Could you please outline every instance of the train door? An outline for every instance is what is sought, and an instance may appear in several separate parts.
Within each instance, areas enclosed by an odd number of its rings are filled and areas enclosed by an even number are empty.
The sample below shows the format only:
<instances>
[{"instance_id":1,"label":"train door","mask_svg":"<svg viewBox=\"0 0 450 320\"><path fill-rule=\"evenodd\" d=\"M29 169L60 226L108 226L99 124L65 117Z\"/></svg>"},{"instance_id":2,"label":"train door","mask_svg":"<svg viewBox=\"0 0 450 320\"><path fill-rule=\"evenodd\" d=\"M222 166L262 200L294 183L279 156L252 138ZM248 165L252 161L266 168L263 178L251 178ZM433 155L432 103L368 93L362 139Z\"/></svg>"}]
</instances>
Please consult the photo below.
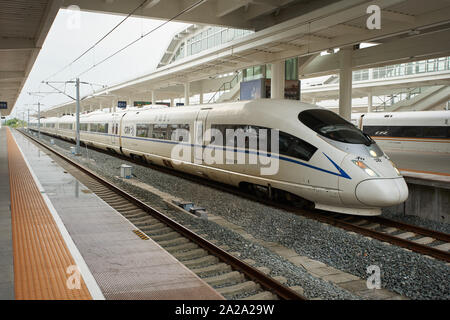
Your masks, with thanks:
<instances>
[{"instance_id":1,"label":"train door","mask_svg":"<svg viewBox=\"0 0 450 320\"><path fill-rule=\"evenodd\" d=\"M117 135L118 143L118 147L120 148L120 152L122 152L123 143L122 138L122 137L123 119L126 114L125 112L121 117L119 115L118 118L116 120Z\"/></svg>"},{"instance_id":2,"label":"train door","mask_svg":"<svg viewBox=\"0 0 450 320\"><path fill-rule=\"evenodd\" d=\"M206 121L210 108L202 108L197 115L196 120L194 124L194 143L193 141L194 147L194 162L199 163L203 163L203 155L204 145L208 142L205 142Z\"/></svg>"},{"instance_id":3,"label":"train door","mask_svg":"<svg viewBox=\"0 0 450 320\"><path fill-rule=\"evenodd\" d=\"M118 145L118 139L119 141L118 134L118 118L116 114L114 114L112 118L111 133L110 137L111 139L111 145L115 147Z\"/></svg>"}]
</instances>

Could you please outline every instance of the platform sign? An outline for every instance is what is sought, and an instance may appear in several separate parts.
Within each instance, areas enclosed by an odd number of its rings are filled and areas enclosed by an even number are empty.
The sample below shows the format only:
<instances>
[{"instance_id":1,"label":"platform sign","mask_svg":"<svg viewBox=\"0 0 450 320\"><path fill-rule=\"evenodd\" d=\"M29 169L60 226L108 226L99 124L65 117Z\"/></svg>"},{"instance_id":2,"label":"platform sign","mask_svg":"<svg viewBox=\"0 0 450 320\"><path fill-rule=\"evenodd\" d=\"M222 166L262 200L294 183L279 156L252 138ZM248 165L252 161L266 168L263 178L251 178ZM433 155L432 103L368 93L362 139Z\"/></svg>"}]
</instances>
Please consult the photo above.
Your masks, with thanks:
<instances>
[{"instance_id":1,"label":"platform sign","mask_svg":"<svg viewBox=\"0 0 450 320\"><path fill-rule=\"evenodd\" d=\"M8 107L7 106L7 102L3 101L0 101L0 109L7 109Z\"/></svg>"},{"instance_id":2,"label":"platform sign","mask_svg":"<svg viewBox=\"0 0 450 320\"><path fill-rule=\"evenodd\" d=\"M176 105L177 106L184 106L184 103L177 102Z\"/></svg>"},{"instance_id":3,"label":"platform sign","mask_svg":"<svg viewBox=\"0 0 450 320\"><path fill-rule=\"evenodd\" d=\"M145 105L150 105L153 103L146 101L134 101L133 104L133 106L137 107L141 107Z\"/></svg>"},{"instance_id":4,"label":"platform sign","mask_svg":"<svg viewBox=\"0 0 450 320\"><path fill-rule=\"evenodd\" d=\"M118 101L117 107L120 108L126 108L127 106L127 102L125 101Z\"/></svg>"}]
</instances>

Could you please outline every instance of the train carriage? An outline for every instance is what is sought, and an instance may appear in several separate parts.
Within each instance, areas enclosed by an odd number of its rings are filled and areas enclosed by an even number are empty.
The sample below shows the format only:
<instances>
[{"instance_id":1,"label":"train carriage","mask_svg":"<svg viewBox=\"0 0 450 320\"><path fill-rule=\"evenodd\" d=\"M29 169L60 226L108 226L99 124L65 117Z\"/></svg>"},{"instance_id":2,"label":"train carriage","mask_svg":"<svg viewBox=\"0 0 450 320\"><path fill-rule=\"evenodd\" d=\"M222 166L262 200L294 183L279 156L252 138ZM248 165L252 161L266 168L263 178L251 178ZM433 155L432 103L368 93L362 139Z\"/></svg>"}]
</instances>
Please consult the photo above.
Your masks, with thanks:
<instances>
[{"instance_id":1,"label":"train carriage","mask_svg":"<svg viewBox=\"0 0 450 320\"><path fill-rule=\"evenodd\" d=\"M261 99L241 102L171 108L163 107L144 108L115 113L94 112L80 117L81 139L84 143L103 149L121 153L128 156L232 185L265 192L270 196L299 199L318 208L352 214L365 215L379 215L381 207L395 205L406 200L408 193L406 183L389 159L371 138L351 124L330 111L313 105L290 100ZM59 132L70 140L72 135L67 132ZM256 156L257 162L249 161ZM56 134L46 128L47 133ZM178 133L187 132L184 136Z\"/></svg>"}]
</instances>

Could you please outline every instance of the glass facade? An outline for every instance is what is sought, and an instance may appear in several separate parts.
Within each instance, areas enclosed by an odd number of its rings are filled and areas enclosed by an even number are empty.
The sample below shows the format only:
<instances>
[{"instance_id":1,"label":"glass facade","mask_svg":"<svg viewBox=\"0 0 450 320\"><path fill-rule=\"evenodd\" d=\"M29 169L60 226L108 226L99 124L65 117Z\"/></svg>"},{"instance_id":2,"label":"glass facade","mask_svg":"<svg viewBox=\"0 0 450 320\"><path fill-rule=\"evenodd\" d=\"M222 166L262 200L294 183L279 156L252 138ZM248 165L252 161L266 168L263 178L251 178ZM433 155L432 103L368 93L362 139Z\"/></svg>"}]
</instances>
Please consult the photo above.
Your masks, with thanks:
<instances>
[{"instance_id":1,"label":"glass facade","mask_svg":"<svg viewBox=\"0 0 450 320\"><path fill-rule=\"evenodd\" d=\"M450 57L444 57L442 58L432 59L413 62L393 65L370 69L357 70L353 72L353 81L357 81L372 80L382 79L405 76L424 73L430 72L434 72L450 70Z\"/></svg>"},{"instance_id":2,"label":"glass facade","mask_svg":"<svg viewBox=\"0 0 450 320\"><path fill-rule=\"evenodd\" d=\"M264 65L260 65L251 67L244 69L244 81L254 80L255 79L264 78L271 79L271 64ZM298 80L298 58L292 58L285 61L285 80Z\"/></svg>"},{"instance_id":3,"label":"glass facade","mask_svg":"<svg viewBox=\"0 0 450 320\"><path fill-rule=\"evenodd\" d=\"M187 40L186 42L183 42L177 50L171 61L171 63L186 56L189 56L225 43L245 36L252 33L254 31L229 28L219 27L208 27Z\"/></svg>"}]
</instances>

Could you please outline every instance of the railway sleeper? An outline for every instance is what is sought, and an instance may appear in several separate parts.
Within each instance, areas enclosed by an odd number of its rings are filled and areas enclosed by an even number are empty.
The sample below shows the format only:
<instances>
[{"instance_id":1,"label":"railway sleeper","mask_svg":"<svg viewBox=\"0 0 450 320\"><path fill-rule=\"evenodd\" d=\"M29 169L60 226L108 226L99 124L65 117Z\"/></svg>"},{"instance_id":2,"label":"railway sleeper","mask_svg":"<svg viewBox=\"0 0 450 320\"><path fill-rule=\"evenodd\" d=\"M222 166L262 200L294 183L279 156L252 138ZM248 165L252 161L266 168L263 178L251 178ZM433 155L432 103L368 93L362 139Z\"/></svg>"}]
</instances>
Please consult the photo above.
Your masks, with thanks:
<instances>
[{"instance_id":1,"label":"railway sleeper","mask_svg":"<svg viewBox=\"0 0 450 320\"><path fill-rule=\"evenodd\" d=\"M160 229L166 226L165 224L158 222L156 222L150 219L146 220L144 220L137 222L133 222L134 225L142 229L144 229L144 228L149 231L155 229Z\"/></svg>"},{"instance_id":2,"label":"railway sleeper","mask_svg":"<svg viewBox=\"0 0 450 320\"><path fill-rule=\"evenodd\" d=\"M158 242L159 245L165 248L173 246L176 246L185 243L189 242L189 239L188 239L184 237L181 237L171 240L162 241Z\"/></svg>"},{"instance_id":3,"label":"railway sleeper","mask_svg":"<svg viewBox=\"0 0 450 320\"><path fill-rule=\"evenodd\" d=\"M91 190L98 195L102 197L113 199L117 199L118 197L114 192L109 189L106 188L90 187Z\"/></svg>"},{"instance_id":4,"label":"railway sleeper","mask_svg":"<svg viewBox=\"0 0 450 320\"><path fill-rule=\"evenodd\" d=\"M100 194L96 193L98 195L104 200L109 203L114 204L118 204L123 203L128 200L121 199L116 196L112 195L111 196L107 195Z\"/></svg>"},{"instance_id":5,"label":"railway sleeper","mask_svg":"<svg viewBox=\"0 0 450 320\"><path fill-rule=\"evenodd\" d=\"M125 203L127 204L109 204L118 211L126 210L129 209L133 209L137 207L135 205L130 203Z\"/></svg>"},{"instance_id":6,"label":"railway sleeper","mask_svg":"<svg viewBox=\"0 0 450 320\"><path fill-rule=\"evenodd\" d=\"M208 253L206 250L199 248L198 249L188 250L190 251L178 252L172 254L172 255L181 261L189 260L199 258L208 255Z\"/></svg>"},{"instance_id":7,"label":"railway sleeper","mask_svg":"<svg viewBox=\"0 0 450 320\"><path fill-rule=\"evenodd\" d=\"M149 220L157 222L159 222L159 220L151 216L151 215L144 211L142 211L140 212L126 215L127 219L131 220L129 221L139 222Z\"/></svg>"},{"instance_id":8,"label":"railway sleeper","mask_svg":"<svg viewBox=\"0 0 450 320\"><path fill-rule=\"evenodd\" d=\"M279 300L278 296L268 291L263 291L252 295L248 296L242 299L243 300Z\"/></svg>"},{"instance_id":9,"label":"railway sleeper","mask_svg":"<svg viewBox=\"0 0 450 320\"><path fill-rule=\"evenodd\" d=\"M261 289L260 285L252 281L245 281L247 282L238 283L238 284L226 287L219 288L215 289L221 294L227 298L227 297L231 297L235 295L242 294L246 292L253 292L257 291Z\"/></svg>"},{"instance_id":10,"label":"railway sleeper","mask_svg":"<svg viewBox=\"0 0 450 320\"><path fill-rule=\"evenodd\" d=\"M160 235L150 236L153 240L157 242L167 240L172 240L181 237L181 235L177 232L174 231L172 232Z\"/></svg>"},{"instance_id":11,"label":"railway sleeper","mask_svg":"<svg viewBox=\"0 0 450 320\"><path fill-rule=\"evenodd\" d=\"M232 284L244 282L245 278L243 274L237 271L232 271L230 272L210 277L202 278L202 279L210 285L214 287L221 286L228 284Z\"/></svg>"},{"instance_id":12,"label":"railway sleeper","mask_svg":"<svg viewBox=\"0 0 450 320\"><path fill-rule=\"evenodd\" d=\"M181 251L191 250L192 249L196 249L200 247L196 244L192 242L188 242L188 243L181 244L176 246L167 247L164 249L170 253L173 253Z\"/></svg>"},{"instance_id":13,"label":"railway sleeper","mask_svg":"<svg viewBox=\"0 0 450 320\"><path fill-rule=\"evenodd\" d=\"M144 222L153 223L153 224L158 223L161 221L157 219L152 216L146 212L142 212L136 214L126 215L126 218L134 223Z\"/></svg>"},{"instance_id":14,"label":"railway sleeper","mask_svg":"<svg viewBox=\"0 0 450 320\"><path fill-rule=\"evenodd\" d=\"M148 213L144 210L140 208L139 208L135 207L137 208L126 210L122 210L122 213L127 215L130 216L136 215L140 213L144 213L148 215Z\"/></svg>"},{"instance_id":15,"label":"railway sleeper","mask_svg":"<svg viewBox=\"0 0 450 320\"><path fill-rule=\"evenodd\" d=\"M173 229L169 227L165 226L154 228L151 227L153 226L146 226L141 228L141 230L145 232L151 237L160 235L168 233L172 231Z\"/></svg>"},{"instance_id":16,"label":"railway sleeper","mask_svg":"<svg viewBox=\"0 0 450 320\"><path fill-rule=\"evenodd\" d=\"M219 263L219 259L216 257L212 255L207 255L199 258L186 261L183 262L184 265L189 268L197 268L204 267L210 265Z\"/></svg>"},{"instance_id":17,"label":"railway sleeper","mask_svg":"<svg viewBox=\"0 0 450 320\"><path fill-rule=\"evenodd\" d=\"M219 263L211 265L205 267L195 268L191 268L192 271L198 275L202 277L207 277L213 275L221 274L227 272L231 272L232 270L230 266L224 263Z\"/></svg>"}]
</instances>

